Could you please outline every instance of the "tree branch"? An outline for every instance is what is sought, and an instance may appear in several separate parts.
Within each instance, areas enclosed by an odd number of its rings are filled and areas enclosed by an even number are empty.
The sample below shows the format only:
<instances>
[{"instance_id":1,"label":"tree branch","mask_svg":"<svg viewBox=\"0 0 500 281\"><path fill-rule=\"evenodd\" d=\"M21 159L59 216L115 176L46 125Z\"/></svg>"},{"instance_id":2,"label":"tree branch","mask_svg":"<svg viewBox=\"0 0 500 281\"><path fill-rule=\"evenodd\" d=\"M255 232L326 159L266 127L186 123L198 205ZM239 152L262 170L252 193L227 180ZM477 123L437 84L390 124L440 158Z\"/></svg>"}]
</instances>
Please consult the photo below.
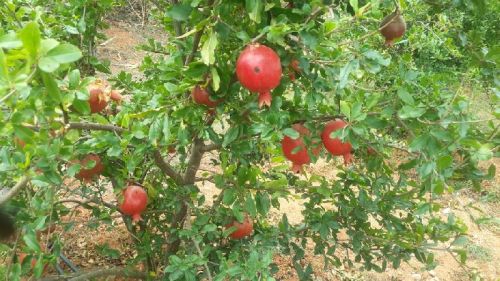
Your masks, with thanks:
<instances>
[{"instance_id":1,"label":"tree branch","mask_svg":"<svg viewBox=\"0 0 500 281\"><path fill-rule=\"evenodd\" d=\"M90 271L78 272L72 274L56 276L51 276L43 278L38 281L56 281L63 280L78 281L89 280L93 278L101 278L109 276L123 277L136 279L140 279L144 280L147 279L147 273L135 270L125 268L117 267L106 269L99 269Z\"/></svg>"},{"instance_id":2,"label":"tree branch","mask_svg":"<svg viewBox=\"0 0 500 281\"><path fill-rule=\"evenodd\" d=\"M153 157L157 165L163 172L164 173L173 179L178 185L182 185L183 183L183 177L176 171L166 162L164 160L162 156L160 151L156 148L153 152Z\"/></svg>"},{"instance_id":3,"label":"tree branch","mask_svg":"<svg viewBox=\"0 0 500 281\"><path fill-rule=\"evenodd\" d=\"M200 166L202 157L204 153L203 149L204 149L205 146L202 139L198 138L195 138L190 157L183 179L184 184L187 185L194 184L195 180L196 173L198 170Z\"/></svg>"},{"instance_id":4,"label":"tree branch","mask_svg":"<svg viewBox=\"0 0 500 281\"><path fill-rule=\"evenodd\" d=\"M207 152L220 149L221 147L222 149L222 145L218 144L207 144L209 145L204 145L201 149L202 152Z\"/></svg>"},{"instance_id":5,"label":"tree branch","mask_svg":"<svg viewBox=\"0 0 500 281\"><path fill-rule=\"evenodd\" d=\"M108 125L93 123L74 122L70 122L72 123L69 123L68 129L81 129L92 130L109 131L113 131L119 133L126 131L126 130L127 129L112 125Z\"/></svg>"},{"instance_id":6,"label":"tree branch","mask_svg":"<svg viewBox=\"0 0 500 281\"><path fill-rule=\"evenodd\" d=\"M31 180L30 177L26 176L24 176L19 182L4 195L1 197L0 198L0 206L4 204L22 190L28 183Z\"/></svg>"}]
</instances>

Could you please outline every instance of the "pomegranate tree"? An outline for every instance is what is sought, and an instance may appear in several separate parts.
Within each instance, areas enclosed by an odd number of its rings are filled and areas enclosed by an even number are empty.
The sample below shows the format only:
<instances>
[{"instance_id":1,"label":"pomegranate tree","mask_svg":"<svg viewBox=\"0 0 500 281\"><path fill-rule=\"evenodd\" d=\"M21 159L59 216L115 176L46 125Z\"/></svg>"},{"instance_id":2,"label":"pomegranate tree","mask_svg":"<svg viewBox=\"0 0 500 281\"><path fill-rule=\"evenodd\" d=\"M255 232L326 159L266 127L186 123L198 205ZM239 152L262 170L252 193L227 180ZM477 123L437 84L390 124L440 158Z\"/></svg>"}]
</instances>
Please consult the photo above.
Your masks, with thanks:
<instances>
[{"instance_id":1,"label":"pomegranate tree","mask_svg":"<svg viewBox=\"0 0 500 281\"><path fill-rule=\"evenodd\" d=\"M351 153L352 147L350 142L343 142L338 138L331 138L331 134L336 131L343 129L348 125L344 120L337 119L329 122L326 124L321 136L323 143L325 147L332 155L337 156L343 156L345 165L352 162L352 155Z\"/></svg>"},{"instance_id":2,"label":"pomegranate tree","mask_svg":"<svg viewBox=\"0 0 500 281\"><path fill-rule=\"evenodd\" d=\"M128 185L123 191L123 200L120 205L120 209L123 214L129 215L132 217L132 221L136 222L142 219L140 214L145 210L148 201L148 197L146 191L142 187L135 185Z\"/></svg>"},{"instance_id":3,"label":"pomegranate tree","mask_svg":"<svg viewBox=\"0 0 500 281\"><path fill-rule=\"evenodd\" d=\"M106 19L94 10L102 3L118 1L4 1L8 5L0 5L0 106L0 187L0 197L0 216L6 202L22 210L2 220L21 228L14 234L0 223L0 234L11 237L1 246L11 258L23 250L39 260L31 272L27 258L21 271L18 259L0 268L4 280L54 280L64 278L191 280L276 280L283 274L275 272L277 255L290 262L300 280L312 280L318 269L308 265L311 255L321 259L330 274L334 266L351 265L368 270L383 271L417 259L430 268L436 265L434 249L440 248L461 260L465 258L464 238L468 236L462 222L450 212L442 213L439 195L467 185L481 188L481 180L495 178L495 167L483 168L497 151L498 124L494 112L478 115L474 102L476 94L494 98L494 83L488 83L486 77L494 75L493 37L481 36L495 33L487 18L467 22L470 13L457 10L458 1L442 1L445 15L432 9L428 1L306 1L302 0L190 1L157 1L148 8L148 23L168 33L141 45L145 60L130 74L127 65L113 63L112 71L122 67L123 72L104 74L113 84L91 77L76 64L83 52L62 39L74 32L57 32L60 43L46 36L74 21L65 19L63 14L78 15L78 27L90 25L87 18ZM56 277L56 268L43 277L42 264L56 265L61 249L74 249L71 225L101 229L110 224L122 226L117 233L124 236L129 255L109 248L123 249L120 244L106 245L98 238L99 253L121 257L121 266L106 269L99 266ZM405 19L415 22L408 40L402 41L397 52L380 46L379 28L390 46L405 30L404 18L398 13L378 23L398 5L403 5ZM89 30L69 39L82 47ZM352 148L356 148L356 165L335 165L343 156L345 164L352 161ZM103 39L91 45L114 48L112 43ZM91 61L103 71L108 68L91 57ZM36 233L44 228L43 239L35 240ZM85 220L75 216L84 208ZM344 12L347 5L353 10L352 16ZM309 165L305 174L294 174L304 168ZM126 96L114 88L126 89ZM458 38L456 29L465 28ZM81 115L90 109L95 114ZM109 198L113 190L117 198Z\"/></svg>"},{"instance_id":4,"label":"pomegranate tree","mask_svg":"<svg viewBox=\"0 0 500 281\"><path fill-rule=\"evenodd\" d=\"M273 49L261 44L251 44L244 49L240 54L236 64L236 71L237 77L242 86L253 92L259 93L259 107L266 106L270 106L272 98L270 91L275 88L280 84L282 73L281 62L279 57Z\"/></svg>"}]
</instances>

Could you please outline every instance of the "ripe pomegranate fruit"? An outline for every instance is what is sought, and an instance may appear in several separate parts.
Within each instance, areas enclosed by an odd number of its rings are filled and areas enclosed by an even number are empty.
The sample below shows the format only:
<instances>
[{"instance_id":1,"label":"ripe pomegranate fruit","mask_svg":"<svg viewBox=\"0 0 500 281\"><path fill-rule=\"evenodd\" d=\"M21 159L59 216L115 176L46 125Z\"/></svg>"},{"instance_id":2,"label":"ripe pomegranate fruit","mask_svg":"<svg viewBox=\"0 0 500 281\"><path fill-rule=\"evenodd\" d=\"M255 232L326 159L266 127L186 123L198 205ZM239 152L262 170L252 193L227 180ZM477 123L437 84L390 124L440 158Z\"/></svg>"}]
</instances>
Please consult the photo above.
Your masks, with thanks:
<instances>
[{"instance_id":1,"label":"ripe pomegranate fruit","mask_svg":"<svg viewBox=\"0 0 500 281\"><path fill-rule=\"evenodd\" d=\"M406 30L406 23L399 9L395 9L397 10L384 18L380 24L381 33L385 39L385 45L389 47L393 45L395 39L397 39L403 36Z\"/></svg>"},{"instance_id":2,"label":"ripe pomegranate fruit","mask_svg":"<svg viewBox=\"0 0 500 281\"><path fill-rule=\"evenodd\" d=\"M100 112L106 108L107 104L107 99L102 89L98 88L93 88L89 90L90 97L89 95L89 104L91 111L91 113L96 113Z\"/></svg>"},{"instance_id":3,"label":"ripe pomegranate fruit","mask_svg":"<svg viewBox=\"0 0 500 281\"><path fill-rule=\"evenodd\" d=\"M259 107L266 106L270 106L272 98L270 92L273 89L277 87L280 83L282 72L281 64L279 56L269 47L259 44L251 44L244 49L240 54L236 64L236 71L237 77L242 86L253 92L259 93Z\"/></svg>"},{"instance_id":4,"label":"ripe pomegranate fruit","mask_svg":"<svg viewBox=\"0 0 500 281\"><path fill-rule=\"evenodd\" d=\"M104 165L102 163L101 159L98 155L94 154L90 154L86 156L85 156L81 162L80 160L81 168L79 172L76 176L77 178L86 182L90 182L94 176L98 176L102 173L104 169ZM87 169L88 168L84 168L89 164L90 161L95 161L95 165L91 168Z\"/></svg>"},{"instance_id":5,"label":"ripe pomegranate fruit","mask_svg":"<svg viewBox=\"0 0 500 281\"><path fill-rule=\"evenodd\" d=\"M123 201L120 207L121 212L127 215L132 216L132 221L135 222L141 220L141 214L146 208L148 197L146 191L142 187L134 185L129 185L123 191Z\"/></svg>"},{"instance_id":6,"label":"ripe pomegranate fruit","mask_svg":"<svg viewBox=\"0 0 500 281\"><path fill-rule=\"evenodd\" d=\"M194 102L198 104L206 105L207 107L212 108L217 106L218 102L216 101L211 100L209 92L204 88L198 85L199 86L194 87L191 93Z\"/></svg>"},{"instance_id":7,"label":"ripe pomegranate fruit","mask_svg":"<svg viewBox=\"0 0 500 281\"><path fill-rule=\"evenodd\" d=\"M343 128L347 126L347 123L342 120L338 119L327 123L323 131L321 136L323 143L325 147L332 155L337 156L343 156L345 165L352 162L352 155L351 153L352 147L350 142L343 142L338 138L331 138L330 135L333 132Z\"/></svg>"},{"instance_id":8,"label":"ripe pomegranate fruit","mask_svg":"<svg viewBox=\"0 0 500 281\"><path fill-rule=\"evenodd\" d=\"M114 101L119 104L120 104L123 99L123 96L120 94L124 91L123 90L119 90L113 89L115 90L111 90L110 95L110 99Z\"/></svg>"},{"instance_id":9,"label":"ripe pomegranate fruit","mask_svg":"<svg viewBox=\"0 0 500 281\"><path fill-rule=\"evenodd\" d=\"M310 158L307 149L303 140L303 136L310 136L310 131L305 127L301 124L295 124L291 127L300 134L299 138L295 139L290 138L289 136L285 136L282 140L281 144L283 153L287 159L292 162L292 171L299 174L302 170L302 166L310 163ZM312 153L317 156L319 154L321 147L318 145L312 149Z\"/></svg>"},{"instance_id":10,"label":"ripe pomegranate fruit","mask_svg":"<svg viewBox=\"0 0 500 281\"><path fill-rule=\"evenodd\" d=\"M229 235L229 237L236 240L241 239L250 235L253 231L253 221L248 217L250 216L246 215L242 223L241 223L236 220L235 220L231 223L227 225L226 224L226 229L233 227L233 225L237 229Z\"/></svg>"}]
</instances>

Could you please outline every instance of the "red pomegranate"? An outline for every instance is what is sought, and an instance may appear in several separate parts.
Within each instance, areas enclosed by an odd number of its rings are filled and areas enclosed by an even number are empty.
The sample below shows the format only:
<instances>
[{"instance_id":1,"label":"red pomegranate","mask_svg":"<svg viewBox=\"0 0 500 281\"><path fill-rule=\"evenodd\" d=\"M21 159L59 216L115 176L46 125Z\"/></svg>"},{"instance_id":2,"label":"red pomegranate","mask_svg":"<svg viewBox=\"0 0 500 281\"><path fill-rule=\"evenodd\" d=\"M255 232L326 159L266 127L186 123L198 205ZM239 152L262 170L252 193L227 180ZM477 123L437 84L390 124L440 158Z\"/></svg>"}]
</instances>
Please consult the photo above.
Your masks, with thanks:
<instances>
[{"instance_id":1,"label":"red pomegranate","mask_svg":"<svg viewBox=\"0 0 500 281\"><path fill-rule=\"evenodd\" d=\"M135 222L141 220L141 214L146 208L148 197L146 191L142 187L134 185L129 185L123 192L123 201L120 207L121 212L127 215L133 216L131 220Z\"/></svg>"},{"instance_id":2,"label":"red pomegranate","mask_svg":"<svg viewBox=\"0 0 500 281\"><path fill-rule=\"evenodd\" d=\"M323 143L325 147L332 155L337 156L343 156L345 165L352 162L352 155L351 153L352 147L350 142L343 142L338 138L331 138L330 135L333 132L343 128L347 126L347 123L342 120L338 119L327 123L323 131L321 136Z\"/></svg>"},{"instance_id":3,"label":"red pomegranate","mask_svg":"<svg viewBox=\"0 0 500 281\"><path fill-rule=\"evenodd\" d=\"M237 239L241 239L250 235L253 231L253 221L248 217L250 216L246 215L243 222L241 223L236 220L235 220L231 223L227 225L226 224L226 228L236 227L236 230L229 235L231 238L237 240Z\"/></svg>"},{"instance_id":4,"label":"red pomegranate","mask_svg":"<svg viewBox=\"0 0 500 281\"><path fill-rule=\"evenodd\" d=\"M79 179L88 182L90 182L94 176L98 176L102 173L104 169L104 165L102 163L101 159L98 155L94 154L90 154L86 156L85 156L82 161L74 161L81 164L81 168L79 172L76 176ZM84 168L88 165L90 161L95 161L95 165L91 168L88 169Z\"/></svg>"},{"instance_id":5,"label":"red pomegranate","mask_svg":"<svg viewBox=\"0 0 500 281\"><path fill-rule=\"evenodd\" d=\"M282 72L281 64L279 56L269 47L259 44L253 44L246 47L241 53L236 63L236 71L237 77L242 86L253 92L259 93L259 107L265 106L270 106L272 98L270 92L273 89L277 87L280 83Z\"/></svg>"},{"instance_id":6,"label":"red pomegranate","mask_svg":"<svg viewBox=\"0 0 500 281\"><path fill-rule=\"evenodd\" d=\"M110 99L114 101L119 104L120 104L123 99L123 96L120 94L124 91L123 90L119 90L113 89L115 90L111 90L110 95Z\"/></svg>"},{"instance_id":7,"label":"red pomegranate","mask_svg":"<svg viewBox=\"0 0 500 281\"><path fill-rule=\"evenodd\" d=\"M305 127L301 124L295 124L291 127L300 134L299 138L295 139L290 138L289 136L285 136L282 140L281 144L283 153L287 159L293 163L292 168L292 172L298 173L302 171L302 165L309 164L310 162L310 158L307 149L303 140L303 136L310 136L310 131ZM318 145L312 149L312 153L317 156L320 152L321 146Z\"/></svg>"},{"instance_id":8,"label":"red pomegranate","mask_svg":"<svg viewBox=\"0 0 500 281\"><path fill-rule=\"evenodd\" d=\"M380 24L381 32L385 39L385 46L392 46L395 39L397 39L403 36L406 30L406 23L399 9L398 9L391 14L385 17Z\"/></svg>"},{"instance_id":9,"label":"red pomegranate","mask_svg":"<svg viewBox=\"0 0 500 281\"><path fill-rule=\"evenodd\" d=\"M217 106L218 102L211 99L210 96L209 92L204 88L198 85L194 88L193 89L191 93L192 95L193 101L198 104L206 105L208 107L212 108Z\"/></svg>"},{"instance_id":10,"label":"red pomegranate","mask_svg":"<svg viewBox=\"0 0 500 281\"><path fill-rule=\"evenodd\" d=\"M89 90L89 104L91 111L91 113L96 113L100 112L106 108L107 104L107 99L102 89L98 88L93 88Z\"/></svg>"}]
</instances>

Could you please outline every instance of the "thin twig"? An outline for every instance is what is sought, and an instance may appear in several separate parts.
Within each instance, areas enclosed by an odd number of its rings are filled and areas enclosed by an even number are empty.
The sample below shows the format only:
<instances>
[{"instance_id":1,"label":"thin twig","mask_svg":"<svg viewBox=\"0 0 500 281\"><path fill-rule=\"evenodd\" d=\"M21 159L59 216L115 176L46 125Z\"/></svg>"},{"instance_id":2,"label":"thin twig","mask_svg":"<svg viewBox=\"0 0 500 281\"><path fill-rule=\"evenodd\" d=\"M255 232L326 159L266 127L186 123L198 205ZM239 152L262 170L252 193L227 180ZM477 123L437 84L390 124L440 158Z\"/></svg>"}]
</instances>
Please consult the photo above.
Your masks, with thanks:
<instances>
[{"instance_id":1,"label":"thin twig","mask_svg":"<svg viewBox=\"0 0 500 281\"><path fill-rule=\"evenodd\" d=\"M13 187L3 196L0 199L0 206L4 204L22 190L29 182L31 180L29 176L23 176L20 181Z\"/></svg>"},{"instance_id":2,"label":"thin twig","mask_svg":"<svg viewBox=\"0 0 500 281\"><path fill-rule=\"evenodd\" d=\"M208 262L204 262L204 266L207 274L208 276L208 280L212 281L213 279L210 269L207 263ZM198 244L198 242L193 239L193 243L200 257L200 258L204 258L204 256Z\"/></svg>"}]
</instances>

